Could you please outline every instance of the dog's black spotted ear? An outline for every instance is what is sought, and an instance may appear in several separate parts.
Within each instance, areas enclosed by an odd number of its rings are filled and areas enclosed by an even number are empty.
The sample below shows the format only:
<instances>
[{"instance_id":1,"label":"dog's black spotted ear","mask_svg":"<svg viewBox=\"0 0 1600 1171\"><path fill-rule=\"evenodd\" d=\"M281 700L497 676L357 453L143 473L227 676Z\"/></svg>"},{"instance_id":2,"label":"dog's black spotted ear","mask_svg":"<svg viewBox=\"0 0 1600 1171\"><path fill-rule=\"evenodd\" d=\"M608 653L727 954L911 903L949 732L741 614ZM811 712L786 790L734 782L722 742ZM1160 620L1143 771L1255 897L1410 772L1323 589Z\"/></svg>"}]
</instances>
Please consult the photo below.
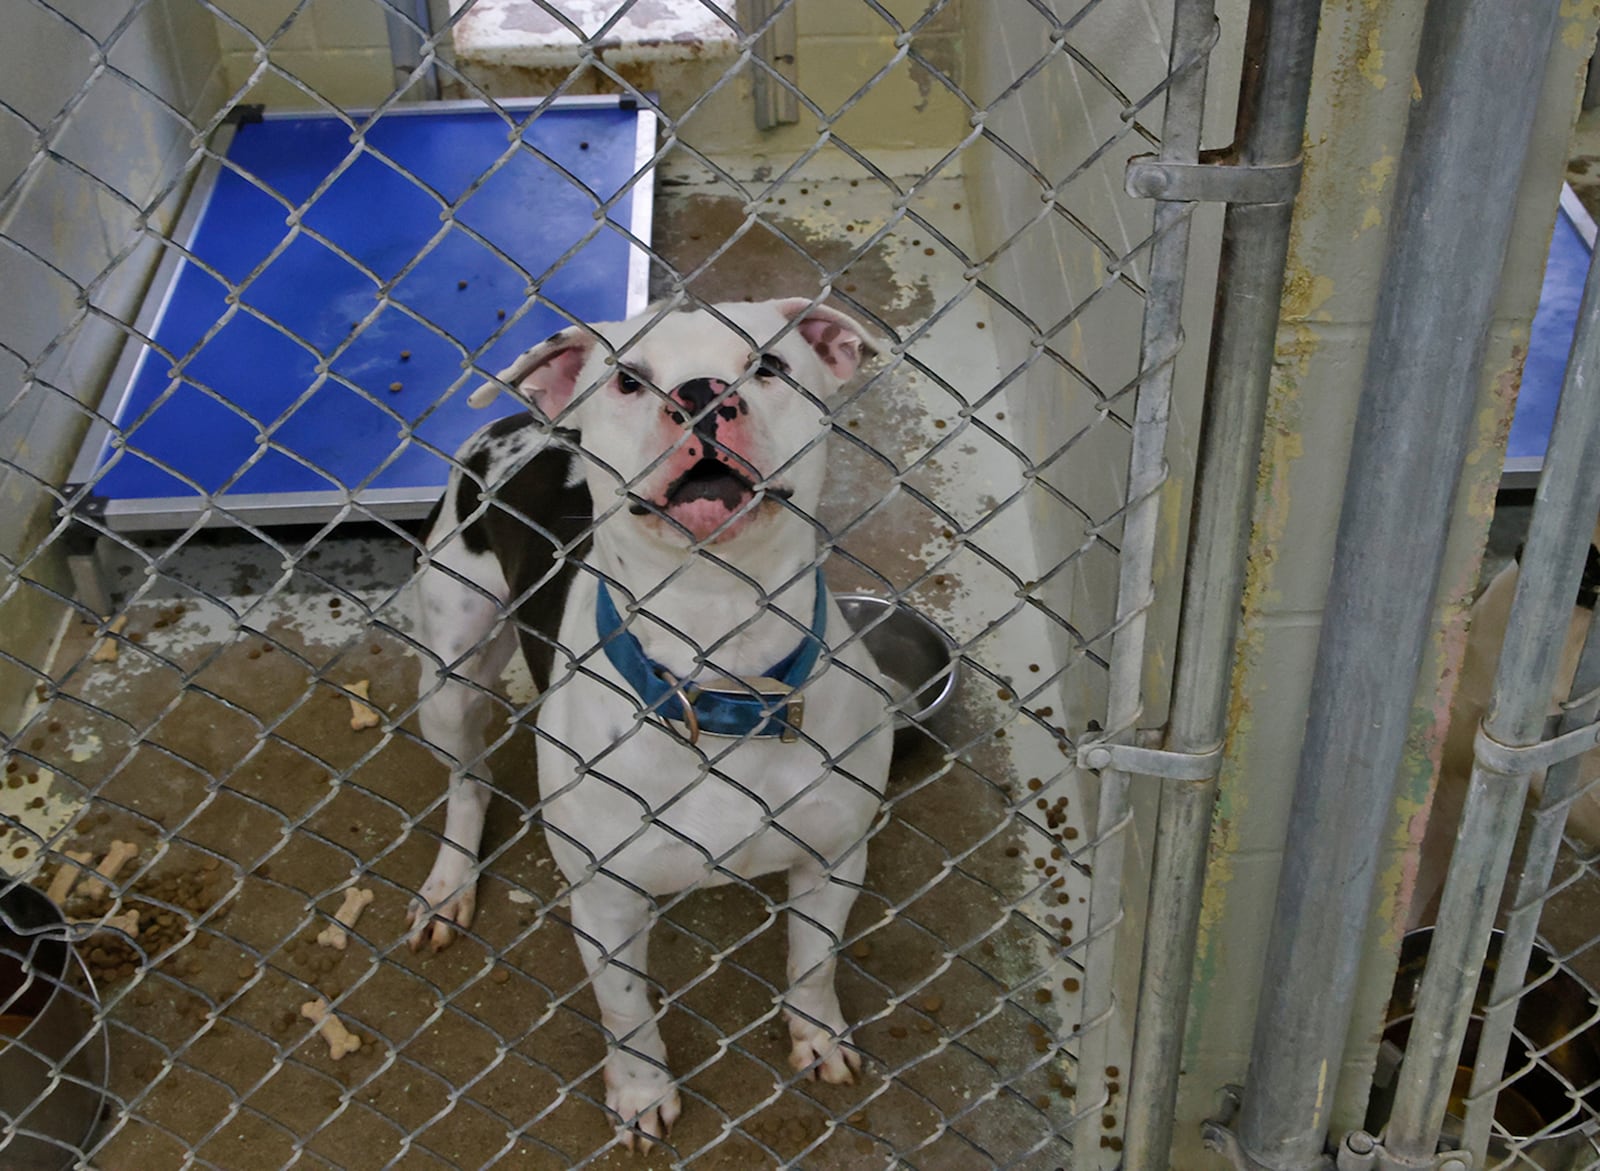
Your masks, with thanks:
<instances>
[{"instance_id":1,"label":"dog's black spotted ear","mask_svg":"<svg viewBox=\"0 0 1600 1171\"><path fill-rule=\"evenodd\" d=\"M595 334L574 325L559 332L539 345L521 355L513 364L500 372L495 381L485 382L472 392L468 399L469 406L484 407L507 385L514 387L537 406L550 419L555 420L570 403L580 374L594 344Z\"/></svg>"},{"instance_id":2,"label":"dog's black spotted ear","mask_svg":"<svg viewBox=\"0 0 1600 1171\"><path fill-rule=\"evenodd\" d=\"M792 298L774 302L775 309L787 319L798 319L797 330L827 366L830 372L842 382L852 376L863 361L888 349L888 344L849 315L805 298Z\"/></svg>"}]
</instances>

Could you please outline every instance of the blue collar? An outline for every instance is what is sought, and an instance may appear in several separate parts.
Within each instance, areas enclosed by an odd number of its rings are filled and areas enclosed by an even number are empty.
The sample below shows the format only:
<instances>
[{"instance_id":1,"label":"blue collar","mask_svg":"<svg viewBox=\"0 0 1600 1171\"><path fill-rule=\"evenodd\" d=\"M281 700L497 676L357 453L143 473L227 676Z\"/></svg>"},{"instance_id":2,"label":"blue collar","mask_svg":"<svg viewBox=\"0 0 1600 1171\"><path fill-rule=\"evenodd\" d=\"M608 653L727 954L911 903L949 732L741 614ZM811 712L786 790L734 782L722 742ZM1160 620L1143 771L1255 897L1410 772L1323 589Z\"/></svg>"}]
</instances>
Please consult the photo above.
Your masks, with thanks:
<instances>
[{"instance_id":1,"label":"blue collar","mask_svg":"<svg viewBox=\"0 0 1600 1171\"><path fill-rule=\"evenodd\" d=\"M804 697L790 693L809 678L824 646L827 617L827 592L820 567L816 573L816 597L811 628L795 650L759 677L734 679L722 678L699 683L680 683L663 667L647 658L637 637L626 631L604 580L597 583L596 628L607 658L641 699L645 708L661 717L686 724L691 745L704 733L729 737L781 737L786 743L796 740L803 720Z\"/></svg>"}]
</instances>

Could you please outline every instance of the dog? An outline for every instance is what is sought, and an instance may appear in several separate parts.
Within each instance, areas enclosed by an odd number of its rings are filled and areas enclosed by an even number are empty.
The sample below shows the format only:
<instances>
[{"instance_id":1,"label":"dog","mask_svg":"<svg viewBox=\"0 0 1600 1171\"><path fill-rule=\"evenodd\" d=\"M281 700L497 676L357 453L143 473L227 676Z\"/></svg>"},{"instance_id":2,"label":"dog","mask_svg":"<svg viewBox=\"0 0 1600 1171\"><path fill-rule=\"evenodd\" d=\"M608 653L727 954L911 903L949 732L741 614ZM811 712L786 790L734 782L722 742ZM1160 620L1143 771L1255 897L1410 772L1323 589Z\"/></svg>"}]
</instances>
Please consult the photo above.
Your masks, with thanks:
<instances>
[{"instance_id":1,"label":"dog","mask_svg":"<svg viewBox=\"0 0 1600 1171\"><path fill-rule=\"evenodd\" d=\"M803 298L681 309L652 308L626 322L567 328L526 353L468 400L480 406L508 387L537 409L484 427L465 443L429 533L419 579L421 640L439 663L419 709L423 735L451 764L444 843L411 911L411 947L443 948L474 916L476 867L491 778L483 757L490 691L520 640L540 694L536 716L538 780L548 847L570 886L570 918L607 1033L606 1100L627 1146L664 1137L681 1111L647 986L647 939L657 897L782 870L788 878L788 987L783 1006L792 1042L790 1066L829 1083L849 1083L860 1068L834 987L835 954L866 870L867 840L887 782L893 731L882 676L827 591L820 572L818 508L830 425L826 403L880 345L856 319Z\"/></svg>"}]
</instances>

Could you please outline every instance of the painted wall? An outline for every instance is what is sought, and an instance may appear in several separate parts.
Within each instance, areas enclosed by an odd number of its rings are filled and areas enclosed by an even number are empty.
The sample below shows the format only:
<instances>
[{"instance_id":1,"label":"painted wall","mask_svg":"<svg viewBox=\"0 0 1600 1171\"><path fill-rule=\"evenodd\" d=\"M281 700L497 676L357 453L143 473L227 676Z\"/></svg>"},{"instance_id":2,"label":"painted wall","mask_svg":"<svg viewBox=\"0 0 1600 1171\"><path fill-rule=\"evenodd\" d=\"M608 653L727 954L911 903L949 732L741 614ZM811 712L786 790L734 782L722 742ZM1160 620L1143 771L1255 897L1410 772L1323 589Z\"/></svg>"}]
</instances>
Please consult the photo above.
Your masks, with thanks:
<instances>
[{"instance_id":1,"label":"painted wall","mask_svg":"<svg viewBox=\"0 0 1600 1171\"><path fill-rule=\"evenodd\" d=\"M959 0L953 0L917 31L911 42L912 58L897 60L896 29L864 0L806 0L798 5L797 86L826 114L831 131L858 149L946 148L968 132L969 109L934 72L959 81L960 57ZM376 0L220 0L216 6L239 25L218 20L218 37L230 89L246 100L303 106L321 97L344 106L372 105L390 95L392 79L386 23ZM679 130L682 142L707 153L797 155L816 143L820 127L817 117L803 109L800 124L760 132L753 123L749 72L737 63L734 43L664 45L643 54L606 52L605 61L638 89L657 94L670 117L695 109ZM551 68L544 57L495 45L494 26L503 22L513 31L524 21L518 8L534 9L534 0L435 0L433 6L445 97L464 97L480 91L499 97L616 92L617 84L595 69L572 74L579 57L576 39L560 65ZM927 0L887 0L879 6L909 28L931 7ZM458 48L452 26L472 21L472 37ZM846 112L841 110L869 80L874 83ZM574 13L595 7L584 0L569 0Z\"/></svg>"},{"instance_id":2,"label":"painted wall","mask_svg":"<svg viewBox=\"0 0 1600 1171\"><path fill-rule=\"evenodd\" d=\"M42 486L62 482L88 420L84 404L96 402L127 334L116 322L133 315L160 253L157 235L174 217L195 156L195 127L211 117L222 97L211 18L192 0L52 0L51 5L10 5L6 37L0 40L0 237L0 287L8 292L0 321L0 528L0 554L28 580L59 588L63 583L59 541L40 549L51 522L55 498ZM40 662L43 641L59 629L62 603L31 585L14 586L9 576L0 596L0 624L6 651L29 663ZM0 663L0 725L10 726L18 702L32 691L35 678L9 661Z\"/></svg>"}]
</instances>

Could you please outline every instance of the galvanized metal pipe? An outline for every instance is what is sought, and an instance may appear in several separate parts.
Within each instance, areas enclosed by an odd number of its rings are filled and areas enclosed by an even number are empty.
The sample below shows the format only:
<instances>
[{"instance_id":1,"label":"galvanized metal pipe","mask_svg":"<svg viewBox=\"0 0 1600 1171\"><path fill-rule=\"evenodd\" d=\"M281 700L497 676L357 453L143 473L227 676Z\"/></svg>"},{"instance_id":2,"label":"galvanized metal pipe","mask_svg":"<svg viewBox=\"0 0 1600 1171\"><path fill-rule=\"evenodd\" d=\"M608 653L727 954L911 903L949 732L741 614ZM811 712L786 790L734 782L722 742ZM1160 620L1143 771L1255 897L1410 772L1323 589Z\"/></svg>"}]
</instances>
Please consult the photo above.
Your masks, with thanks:
<instances>
[{"instance_id":1,"label":"galvanized metal pipe","mask_svg":"<svg viewBox=\"0 0 1600 1171\"><path fill-rule=\"evenodd\" d=\"M1224 220L1222 249L1169 730L1165 746L1171 752L1204 753L1223 741L1263 426L1294 204L1230 205ZM1165 1171L1170 1164L1177 1092L1199 924L1210 824L1218 784L1214 778L1196 782L1167 781L1160 798L1139 990L1125 1132L1125 1165L1128 1171ZM1252 7L1235 142L1236 163L1247 167L1290 164L1300 156L1320 6L1315 0L1258 0Z\"/></svg>"},{"instance_id":2,"label":"galvanized metal pipe","mask_svg":"<svg viewBox=\"0 0 1600 1171\"><path fill-rule=\"evenodd\" d=\"M1160 512L1160 487L1168 475L1164 456L1176 354L1182 338L1181 320L1193 204L1161 202L1156 205L1140 356L1141 383L1137 393L1127 487L1128 509L1124 523L1117 603L1117 631L1112 640L1107 716L1107 734L1125 740L1132 736L1143 704L1144 650ZM1092 864L1098 876L1089 895L1083 1010L1085 1033L1080 1043L1073 1144L1086 1165L1100 1150L1111 1022L1114 1018L1116 933L1122 914L1122 875L1129 818L1128 774L1109 768L1101 773ZM1161 162L1192 163L1198 159L1208 63L1205 54L1216 25L1214 0L1176 0L1169 58L1173 68L1184 66L1169 86L1162 130Z\"/></svg>"},{"instance_id":3,"label":"galvanized metal pipe","mask_svg":"<svg viewBox=\"0 0 1600 1171\"><path fill-rule=\"evenodd\" d=\"M1520 747L1540 743L1600 500L1600 478L1591 473L1600 451L1600 264L1591 263L1575 337L1543 470L1483 733L1501 745ZM1507 772L1489 766L1480 750L1472 774L1386 1134L1386 1146L1401 1159L1433 1153L1443 1123L1532 769ZM1482 1035L1473 1089L1482 1094L1499 1081L1544 890L1555 861L1563 818L1545 817L1529 843L1518 903L1502 945L1490 1023ZM1577 760L1553 767L1544 804L1576 792ZM1491 1108L1476 1110L1468 1140L1481 1166L1492 1114ZM1567 715L1568 732L1588 722L1581 713ZM1586 671L1594 674L1597 656L1590 652Z\"/></svg>"},{"instance_id":4,"label":"galvanized metal pipe","mask_svg":"<svg viewBox=\"0 0 1600 1171\"><path fill-rule=\"evenodd\" d=\"M1382 841L1388 821L1456 491L1481 379L1482 357L1558 8L1557 0L1507 4L1502 0L1433 0L1425 20L1417 73L1420 96L1413 104L1391 218L1390 242L1364 378L1311 692L1313 699L1301 754L1238 1134L1246 1158L1274 1171L1296 1171L1321 1166Z\"/></svg>"}]
</instances>

